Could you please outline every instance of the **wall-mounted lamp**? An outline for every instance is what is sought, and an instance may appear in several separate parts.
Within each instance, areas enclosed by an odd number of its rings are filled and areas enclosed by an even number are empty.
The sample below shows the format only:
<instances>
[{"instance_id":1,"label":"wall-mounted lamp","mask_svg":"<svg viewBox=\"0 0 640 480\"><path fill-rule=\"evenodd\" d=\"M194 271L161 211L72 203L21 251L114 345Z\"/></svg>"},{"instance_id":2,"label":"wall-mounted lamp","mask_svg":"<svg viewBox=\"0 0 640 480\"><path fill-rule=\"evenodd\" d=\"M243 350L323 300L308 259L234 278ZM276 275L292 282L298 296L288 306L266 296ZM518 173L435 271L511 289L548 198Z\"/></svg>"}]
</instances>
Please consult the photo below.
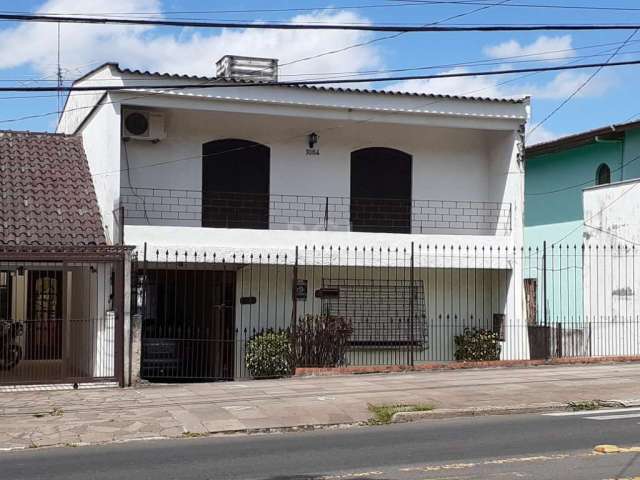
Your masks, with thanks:
<instances>
[{"instance_id":1,"label":"wall-mounted lamp","mask_svg":"<svg viewBox=\"0 0 640 480\"><path fill-rule=\"evenodd\" d=\"M310 149L313 149L318 142L319 138L319 136L314 132L313 132L308 135L308 145Z\"/></svg>"}]
</instances>

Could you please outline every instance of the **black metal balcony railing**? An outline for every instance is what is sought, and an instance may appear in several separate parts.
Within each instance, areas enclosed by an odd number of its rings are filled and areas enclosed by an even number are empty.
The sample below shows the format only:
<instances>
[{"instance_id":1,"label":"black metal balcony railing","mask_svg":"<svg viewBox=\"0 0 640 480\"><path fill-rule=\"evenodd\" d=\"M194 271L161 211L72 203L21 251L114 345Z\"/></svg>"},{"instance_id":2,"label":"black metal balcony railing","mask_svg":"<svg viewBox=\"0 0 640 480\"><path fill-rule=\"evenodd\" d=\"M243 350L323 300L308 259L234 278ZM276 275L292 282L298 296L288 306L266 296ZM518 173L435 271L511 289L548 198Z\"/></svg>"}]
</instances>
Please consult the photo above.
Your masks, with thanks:
<instances>
[{"instance_id":1,"label":"black metal balcony railing","mask_svg":"<svg viewBox=\"0 0 640 480\"><path fill-rule=\"evenodd\" d=\"M230 228L337 231L400 233L494 234L511 232L511 204L494 202L479 202L458 200L378 199L329 196L265 194L230 192L206 192L186 190L149 188L123 188L121 192L121 204L124 208L124 219L127 224L141 224Z\"/></svg>"}]
</instances>

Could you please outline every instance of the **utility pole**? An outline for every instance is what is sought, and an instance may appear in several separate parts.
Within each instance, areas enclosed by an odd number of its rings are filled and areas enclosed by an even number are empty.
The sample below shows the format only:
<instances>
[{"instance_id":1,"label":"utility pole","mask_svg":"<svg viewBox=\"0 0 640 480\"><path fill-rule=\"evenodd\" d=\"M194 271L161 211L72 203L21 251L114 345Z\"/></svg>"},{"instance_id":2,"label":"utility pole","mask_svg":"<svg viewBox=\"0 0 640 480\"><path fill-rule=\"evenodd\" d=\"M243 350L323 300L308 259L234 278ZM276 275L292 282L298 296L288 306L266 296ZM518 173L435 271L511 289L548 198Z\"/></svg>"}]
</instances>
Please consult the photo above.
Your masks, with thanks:
<instances>
[{"instance_id":1,"label":"utility pole","mask_svg":"<svg viewBox=\"0 0 640 480\"><path fill-rule=\"evenodd\" d=\"M62 115L62 90L63 82L61 66L61 54L60 49L61 43L61 39L60 28L61 30L60 21L57 24L57 69L56 73L58 90L57 93L57 101L58 121L59 123Z\"/></svg>"}]
</instances>

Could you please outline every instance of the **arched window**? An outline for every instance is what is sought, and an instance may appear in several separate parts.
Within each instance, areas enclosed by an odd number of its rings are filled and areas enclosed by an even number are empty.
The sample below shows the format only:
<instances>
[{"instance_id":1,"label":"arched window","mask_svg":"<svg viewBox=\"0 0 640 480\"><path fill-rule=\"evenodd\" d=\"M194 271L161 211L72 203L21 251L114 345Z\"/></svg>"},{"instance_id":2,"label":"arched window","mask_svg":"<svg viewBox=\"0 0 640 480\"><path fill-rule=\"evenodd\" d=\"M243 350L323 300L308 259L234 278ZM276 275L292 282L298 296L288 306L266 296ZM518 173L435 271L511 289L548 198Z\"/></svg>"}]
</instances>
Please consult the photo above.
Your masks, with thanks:
<instances>
[{"instance_id":1,"label":"arched window","mask_svg":"<svg viewBox=\"0 0 640 480\"><path fill-rule=\"evenodd\" d=\"M610 167L606 163L602 163L598 168L596 172L596 185L600 185L609 184L611 181L611 174Z\"/></svg>"},{"instance_id":2,"label":"arched window","mask_svg":"<svg viewBox=\"0 0 640 480\"><path fill-rule=\"evenodd\" d=\"M352 231L369 232L410 233L411 227L412 156L396 149L378 147L355 150L351 155L351 187L350 216Z\"/></svg>"},{"instance_id":3,"label":"arched window","mask_svg":"<svg viewBox=\"0 0 640 480\"><path fill-rule=\"evenodd\" d=\"M235 228L269 229L269 190L270 168L270 150L267 146L241 139L226 139L208 142L203 145L202 176L202 227Z\"/></svg>"}]
</instances>

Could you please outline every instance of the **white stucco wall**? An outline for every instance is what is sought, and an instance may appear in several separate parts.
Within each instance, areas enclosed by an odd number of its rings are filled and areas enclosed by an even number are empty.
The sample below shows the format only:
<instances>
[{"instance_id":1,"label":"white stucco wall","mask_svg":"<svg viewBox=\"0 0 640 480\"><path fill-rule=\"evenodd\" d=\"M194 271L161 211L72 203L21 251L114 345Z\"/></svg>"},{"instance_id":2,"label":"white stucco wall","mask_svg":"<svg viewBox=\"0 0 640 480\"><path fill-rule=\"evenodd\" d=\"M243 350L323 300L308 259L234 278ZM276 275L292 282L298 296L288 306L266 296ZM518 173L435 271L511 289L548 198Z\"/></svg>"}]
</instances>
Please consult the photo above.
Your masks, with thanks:
<instances>
[{"instance_id":1,"label":"white stucco wall","mask_svg":"<svg viewBox=\"0 0 640 480\"><path fill-rule=\"evenodd\" d=\"M171 86L198 80L120 71L113 65L106 65L77 82L78 86L113 84L139 87L150 82L167 85L167 90L151 92L138 89L114 92L101 97L101 92L75 92L69 97L58 130L67 133L80 132L84 140L106 230L111 240L116 239L117 227L113 221L113 209L118 205L119 189L114 184L112 172L119 170L121 187L158 187L199 190L201 186L201 149L204 142L224 138L241 138L265 144L271 148L271 192L340 197L349 195L349 157L352 150L372 146L385 146L405 151L413 156L413 198L428 200L463 200L511 204L512 241L520 242L519 219L513 219L521 212L523 173L514 167L516 132L528 118L528 102L491 101L439 96L400 95L265 86L170 90ZM123 105L155 109L166 114L168 137L159 143L132 141L124 146L120 138L120 112ZM320 156L306 156L305 151L306 135L313 131L320 135ZM189 213L195 218L180 225L199 225L194 211ZM134 223L147 223L143 217Z\"/></svg>"},{"instance_id":2,"label":"white stucco wall","mask_svg":"<svg viewBox=\"0 0 640 480\"><path fill-rule=\"evenodd\" d=\"M591 334L592 355L637 355L640 351L640 274L640 259L636 251L640 240L640 180L633 180L585 189L583 195L586 248L587 254L584 263L583 281L584 287L584 309L585 323L590 324Z\"/></svg>"},{"instance_id":3,"label":"white stucco wall","mask_svg":"<svg viewBox=\"0 0 640 480\"><path fill-rule=\"evenodd\" d=\"M64 107L64 109L56 130L58 133L75 134L81 126L83 122L89 118L98 103L109 103L113 98L104 98L105 92L101 90L94 91L76 91L70 93ZM103 68L91 74L77 85L89 87L98 87L106 85L123 85L122 81L111 68Z\"/></svg>"},{"instance_id":4,"label":"white stucco wall","mask_svg":"<svg viewBox=\"0 0 640 480\"><path fill-rule=\"evenodd\" d=\"M350 122L337 125L331 121L312 119L292 119L257 115L173 110L166 112L168 137L157 144L144 141L130 141L127 145L134 186L200 190L202 175L202 144L213 140L229 138L240 138L267 145L271 154L271 192L292 195L349 196L349 168L351 152L365 147L380 146L399 149L412 155L414 164L413 195L417 199L447 199L452 197L451 186L460 191L459 199L474 200L489 200L488 192L490 177L487 133L475 130L410 127L401 125L361 124ZM318 131L320 156L306 156L306 135L313 131ZM122 182L126 187L127 179L123 173Z\"/></svg>"},{"instance_id":5,"label":"white stucco wall","mask_svg":"<svg viewBox=\"0 0 640 480\"><path fill-rule=\"evenodd\" d=\"M174 219L148 221L142 215L125 227L125 243L137 246L140 254L146 243L149 257L157 251L174 250L223 255L286 252L290 260L296 246L317 245L408 249L412 241L423 246L438 245L450 248L518 248L522 243L522 223L524 176L518 157L518 130L528 119L528 103L499 102L406 95L347 93L276 87L235 87L205 90L152 92L126 91L109 94L80 128L94 180L105 228L111 241L118 237L112 214L124 189L133 189L136 195L155 195L154 189L163 188L199 192L202 186L202 143L228 137L249 140L269 146L271 155L270 190L274 194L350 197L350 152L367 147L393 147L413 156L412 198L416 200L454 200L511 204L510 230L481 235L474 231L419 234L373 234L339 231L204 229L196 218L176 225ZM513 262L497 255L461 261L442 256L422 256L420 267L426 271L441 268L456 274L482 268L482 277L492 284L496 275L496 291L504 292L503 311L513 312L513 322L522 321L521 273ZM167 138L157 143L132 140L123 144L120 135L120 113L123 106L151 108L166 114ZM526 330L509 328L502 358L526 358ZM85 112L89 97L72 96L59 131L71 132L81 126L82 116L73 113L74 105ZM127 85L148 77L115 71L111 67L100 75L113 75ZM318 132L320 155L306 156L306 135ZM454 285L447 286L453 301L462 302L462 290ZM186 80L160 77L169 86Z\"/></svg>"},{"instance_id":6,"label":"white stucco wall","mask_svg":"<svg viewBox=\"0 0 640 480\"><path fill-rule=\"evenodd\" d=\"M202 145L208 141L229 138L241 138L267 145L270 149L270 189L272 195L290 195L340 198L350 196L350 152L366 147L381 146L398 149L410 154L413 160L413 200L451 200L459 203L446 205L445 213L455 209L460 217L469 206L484 208L484 212L501 207L490 203L469 203L465 206L458 202L492 202L503 203L500 229L440 229L438 233L476 234L480 233L519 238L521 222L512 218L520 211L523 175L514 153L515 137L513 133L454 128L431 128L398 124L347 122L341 123L309 117L293 119L287 117L178 110L163 110L166 116L168 137L158 143L131 140L122 146L121 161L123 194L137 203L146 202L148 210L160 215L151 202L174 194L169 189L184 190L185 201L195 204L175 206L184 210L184 217L162 219L145 215L132 204L126 203L130 224L200 226L197 204L202 184ZM319 155L306 155L306 135L313 130L320 135ZM417 232L428 224L416 222L413 232ZM425 233L434 233L434 229L426 228ZM166 217L180 215L176 211ZM260 232L261 237L269 232Z\"/></svg>"},{"instance_id":7,"label":"white stucco wall","mask_svg":"<svg viewBox=\"0 0 640 480\"><path fill-rule=\"evenodd\" d=\"M82 377L115 377L115 318L109 298L111 275L112 270L111 265L98 263L92 271L85 265L75 267L70 264L66 282L67 303L65 325L65 344L64 353L65 359L74 375Z\"/></svg>"},{"instance_id":8,"label":"white stucco wall","mask_svg":"<svg viewBox=\"0 0 640 480\"><path fill-rule=\"evenodd\" d=\"M109 242L117 242L118 226L114 216L114 210L119 205L121 168L120 155L120 108L119 104L111 102L108 94L104 103L96 108L79 132L83 139L83 143L89 166L106 235Z\"/></svg>"}]
</instances>

